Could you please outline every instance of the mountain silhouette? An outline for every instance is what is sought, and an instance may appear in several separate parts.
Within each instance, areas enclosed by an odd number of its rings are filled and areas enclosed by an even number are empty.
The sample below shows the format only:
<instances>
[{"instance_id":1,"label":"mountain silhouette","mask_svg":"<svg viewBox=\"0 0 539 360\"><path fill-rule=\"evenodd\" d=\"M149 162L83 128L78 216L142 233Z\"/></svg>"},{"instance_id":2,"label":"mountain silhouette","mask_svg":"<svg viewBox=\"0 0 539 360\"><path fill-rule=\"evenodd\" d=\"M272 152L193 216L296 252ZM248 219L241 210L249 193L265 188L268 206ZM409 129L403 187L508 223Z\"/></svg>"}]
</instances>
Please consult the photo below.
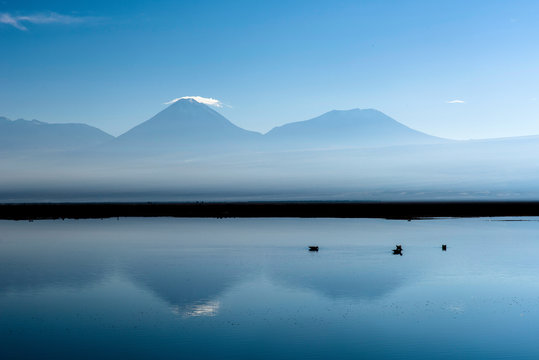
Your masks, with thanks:
<instances>
[{"instance_id":1,"label":"mountain silhouette","mask_svg":"<svg viewBox=\"0 0 539 360\"><path fill-rule=\"evenodd\" d=\"M351 148L440 143L448 141L412 129L374 109L340 111L334 110L310 120L291 123L273 129L264 135L243 129L235 125L213 109L193 99L180 99L150 119L121 135L112 143L115 149L126 152L158 153L167 152L182 152L193 154L236 152L250 150L281 151L300 149L341 148Z\"/></svg>"},{"instance_id":2,"label":"mountain silhouette","mask_svg":"<svg viewBox=\"0 0 539 360\"><path fill-rule=\"evenodd\" d=\"M261 134L243 129L235 125L213 109L192 99L180 99L150 119L140 124L118 137L113 143L115 148L128 151L157 152L168 151L191 152L234 151L244 149L250 144L254 144L262 138Z\"/></svg>"},{"instance_id":3,"label":"mountain silhouette","mask_svg":"<svg viewBox=\"0 0 539 360\"><path fill-rule=\"evenodd\" d=\"M138 125L116 138L96 128L82 124L50 124L34 120L30 121L20 120L13 121L0 117L0 151L8 152L16 150L38 151L51 150L76 150L95 149L104 156L115 154L133 155L158 154L185 154L189 156L198 155L236 153L248 153L253 151L278 152L301 149L336 149L377 147L401 145L417 145L443 143L450 140L438 138L412 129L374 109L356 109L344 111L334 110L310 120L291 123L274 128L265 135L238 127L212 108L193 99L181 99L172 104L148 120Z\"/></svg>"},{"instance_id":4,"label":"mountain silhouette","mask_svg":"<svg viewBox=\"0 0 539 360\"><path fill-rule=\"evenodd\" d=\"M445 142L449 140L436 137L411 129L379 111L372 109L355 109L351 110L333 110L313 119L291 123L274 128L265 135L267 141L282 148L343 148L372 147L417 144L428 144Z\"/></svg>"},{"instance_id":5,"label":"mountain silhouette","mask_svg":"<svg viewBox=\"0 0 539 360\"><path fill-rule=\"evenodd\" d=\"M4 152L19 151L66 151L94 147L104 143L113 139L112 136L99 129L85 124L67 123L47 123L36 120L28 120L20 119L13 121L5 117L0 117L0 151Z\"/></svg>"}]
</instances>

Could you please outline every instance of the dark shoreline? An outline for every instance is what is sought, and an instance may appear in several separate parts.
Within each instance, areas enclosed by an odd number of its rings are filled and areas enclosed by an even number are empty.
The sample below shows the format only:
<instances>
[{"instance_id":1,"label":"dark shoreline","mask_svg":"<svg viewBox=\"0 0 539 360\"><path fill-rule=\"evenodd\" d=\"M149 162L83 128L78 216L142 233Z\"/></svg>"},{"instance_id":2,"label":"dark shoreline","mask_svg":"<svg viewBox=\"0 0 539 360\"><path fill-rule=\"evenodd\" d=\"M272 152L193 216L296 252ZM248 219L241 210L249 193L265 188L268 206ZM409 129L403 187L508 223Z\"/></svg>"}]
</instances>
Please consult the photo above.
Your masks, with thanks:
<instances>
[{"instance_id":1,"label":"dark shoreline","mask_svg":"<svg viewBox=\"0 0 539 360\"><path fill-rule=\"evenodd\" d=\"M70 219L95 219L121 217L156 217L245 218L283 217L298 218L378 218L407 220L446 217L510 217L539 216L539 202L506 201L508 202L494 201L448 202L222 202L142 203L24 203L0 204L0 219L9 220Z\"/></svg>"}]
</instances>

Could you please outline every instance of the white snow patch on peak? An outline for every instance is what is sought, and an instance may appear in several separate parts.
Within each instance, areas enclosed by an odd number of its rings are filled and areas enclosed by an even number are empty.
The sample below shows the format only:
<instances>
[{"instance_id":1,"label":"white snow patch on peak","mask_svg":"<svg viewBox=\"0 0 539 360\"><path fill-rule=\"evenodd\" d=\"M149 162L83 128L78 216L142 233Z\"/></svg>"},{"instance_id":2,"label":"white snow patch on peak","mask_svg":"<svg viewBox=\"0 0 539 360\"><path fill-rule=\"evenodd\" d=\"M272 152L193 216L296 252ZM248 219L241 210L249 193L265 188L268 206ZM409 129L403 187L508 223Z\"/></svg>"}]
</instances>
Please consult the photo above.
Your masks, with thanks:
<instances>
[{"instance_id":1,"label":"white snow patch on peak","mask_svg":"<svg viewBox=\"0 0 539 360\"><path fill-rule=\"evenodd\" d=\"M174 103L180 100L188 99L195 100L196 102L211 106L214 106L219 108L223 107L223 106L222 102L216 99L212 98L207 98L199 96L183 96L185 97L176 98L170 101L165 103L165 105L169 105Z\"/></svg>"}]
</instances>

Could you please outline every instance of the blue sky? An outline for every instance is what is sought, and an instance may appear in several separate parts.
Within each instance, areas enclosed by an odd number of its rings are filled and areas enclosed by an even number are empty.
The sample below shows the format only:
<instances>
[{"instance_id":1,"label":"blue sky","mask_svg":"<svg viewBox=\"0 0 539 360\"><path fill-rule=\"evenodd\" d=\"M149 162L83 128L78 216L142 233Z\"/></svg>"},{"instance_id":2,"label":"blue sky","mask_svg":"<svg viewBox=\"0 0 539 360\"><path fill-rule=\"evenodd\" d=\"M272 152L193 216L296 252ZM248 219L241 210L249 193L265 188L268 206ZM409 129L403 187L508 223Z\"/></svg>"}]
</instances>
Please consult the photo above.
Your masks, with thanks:
<instances>
[{"instance_id":1,"label":"blue sky","mask_svg":"<svg viewBox=\"0 0 539 360\"><path fill-rule=\"evenodd\" d=\"M50 122L85 122L116 135L147 119L165 107L164 103L181 96L199 96L215 98L227 105L219 110L233 122L247 129L264 132L277 125L307 119L333 109L375 108L414 128L434 135L460 139L539 134L539 2L535 1L292 1L48 1L0 0L0 114L12 118L33 118Z\"/></svg>"}]
</instances>

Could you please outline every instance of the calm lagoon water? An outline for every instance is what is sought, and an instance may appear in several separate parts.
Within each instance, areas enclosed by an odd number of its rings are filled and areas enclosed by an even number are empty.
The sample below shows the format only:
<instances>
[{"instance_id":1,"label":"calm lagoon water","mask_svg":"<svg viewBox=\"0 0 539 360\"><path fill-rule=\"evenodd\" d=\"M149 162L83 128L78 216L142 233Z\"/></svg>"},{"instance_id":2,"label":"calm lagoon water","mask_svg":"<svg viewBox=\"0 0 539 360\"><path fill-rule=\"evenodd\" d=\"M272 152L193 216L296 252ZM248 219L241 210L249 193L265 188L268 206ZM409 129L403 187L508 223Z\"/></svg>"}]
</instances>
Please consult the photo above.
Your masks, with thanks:
<instances>
[{"instance_id":1,"label":"calm lagoon water","mask_svg":"<svg viewBox=\"0 0 539 360\"><path fill-rule=\"evenodd\" d=\"M178 359L353 359L363 358L414 359L458 359L539 358L539 222L532 218L527 221L495 221L488 219L448 219L413 221L354 219L140 219L14 222L0 221L0 358L109 359L125 358ZM404 247L403 256L394 256L390 250L400 243ZM307 245L320 245L318 253L308 252ZM441 244L448 244L447 252L441 250Z\"/></svg>"}]
</instances>

